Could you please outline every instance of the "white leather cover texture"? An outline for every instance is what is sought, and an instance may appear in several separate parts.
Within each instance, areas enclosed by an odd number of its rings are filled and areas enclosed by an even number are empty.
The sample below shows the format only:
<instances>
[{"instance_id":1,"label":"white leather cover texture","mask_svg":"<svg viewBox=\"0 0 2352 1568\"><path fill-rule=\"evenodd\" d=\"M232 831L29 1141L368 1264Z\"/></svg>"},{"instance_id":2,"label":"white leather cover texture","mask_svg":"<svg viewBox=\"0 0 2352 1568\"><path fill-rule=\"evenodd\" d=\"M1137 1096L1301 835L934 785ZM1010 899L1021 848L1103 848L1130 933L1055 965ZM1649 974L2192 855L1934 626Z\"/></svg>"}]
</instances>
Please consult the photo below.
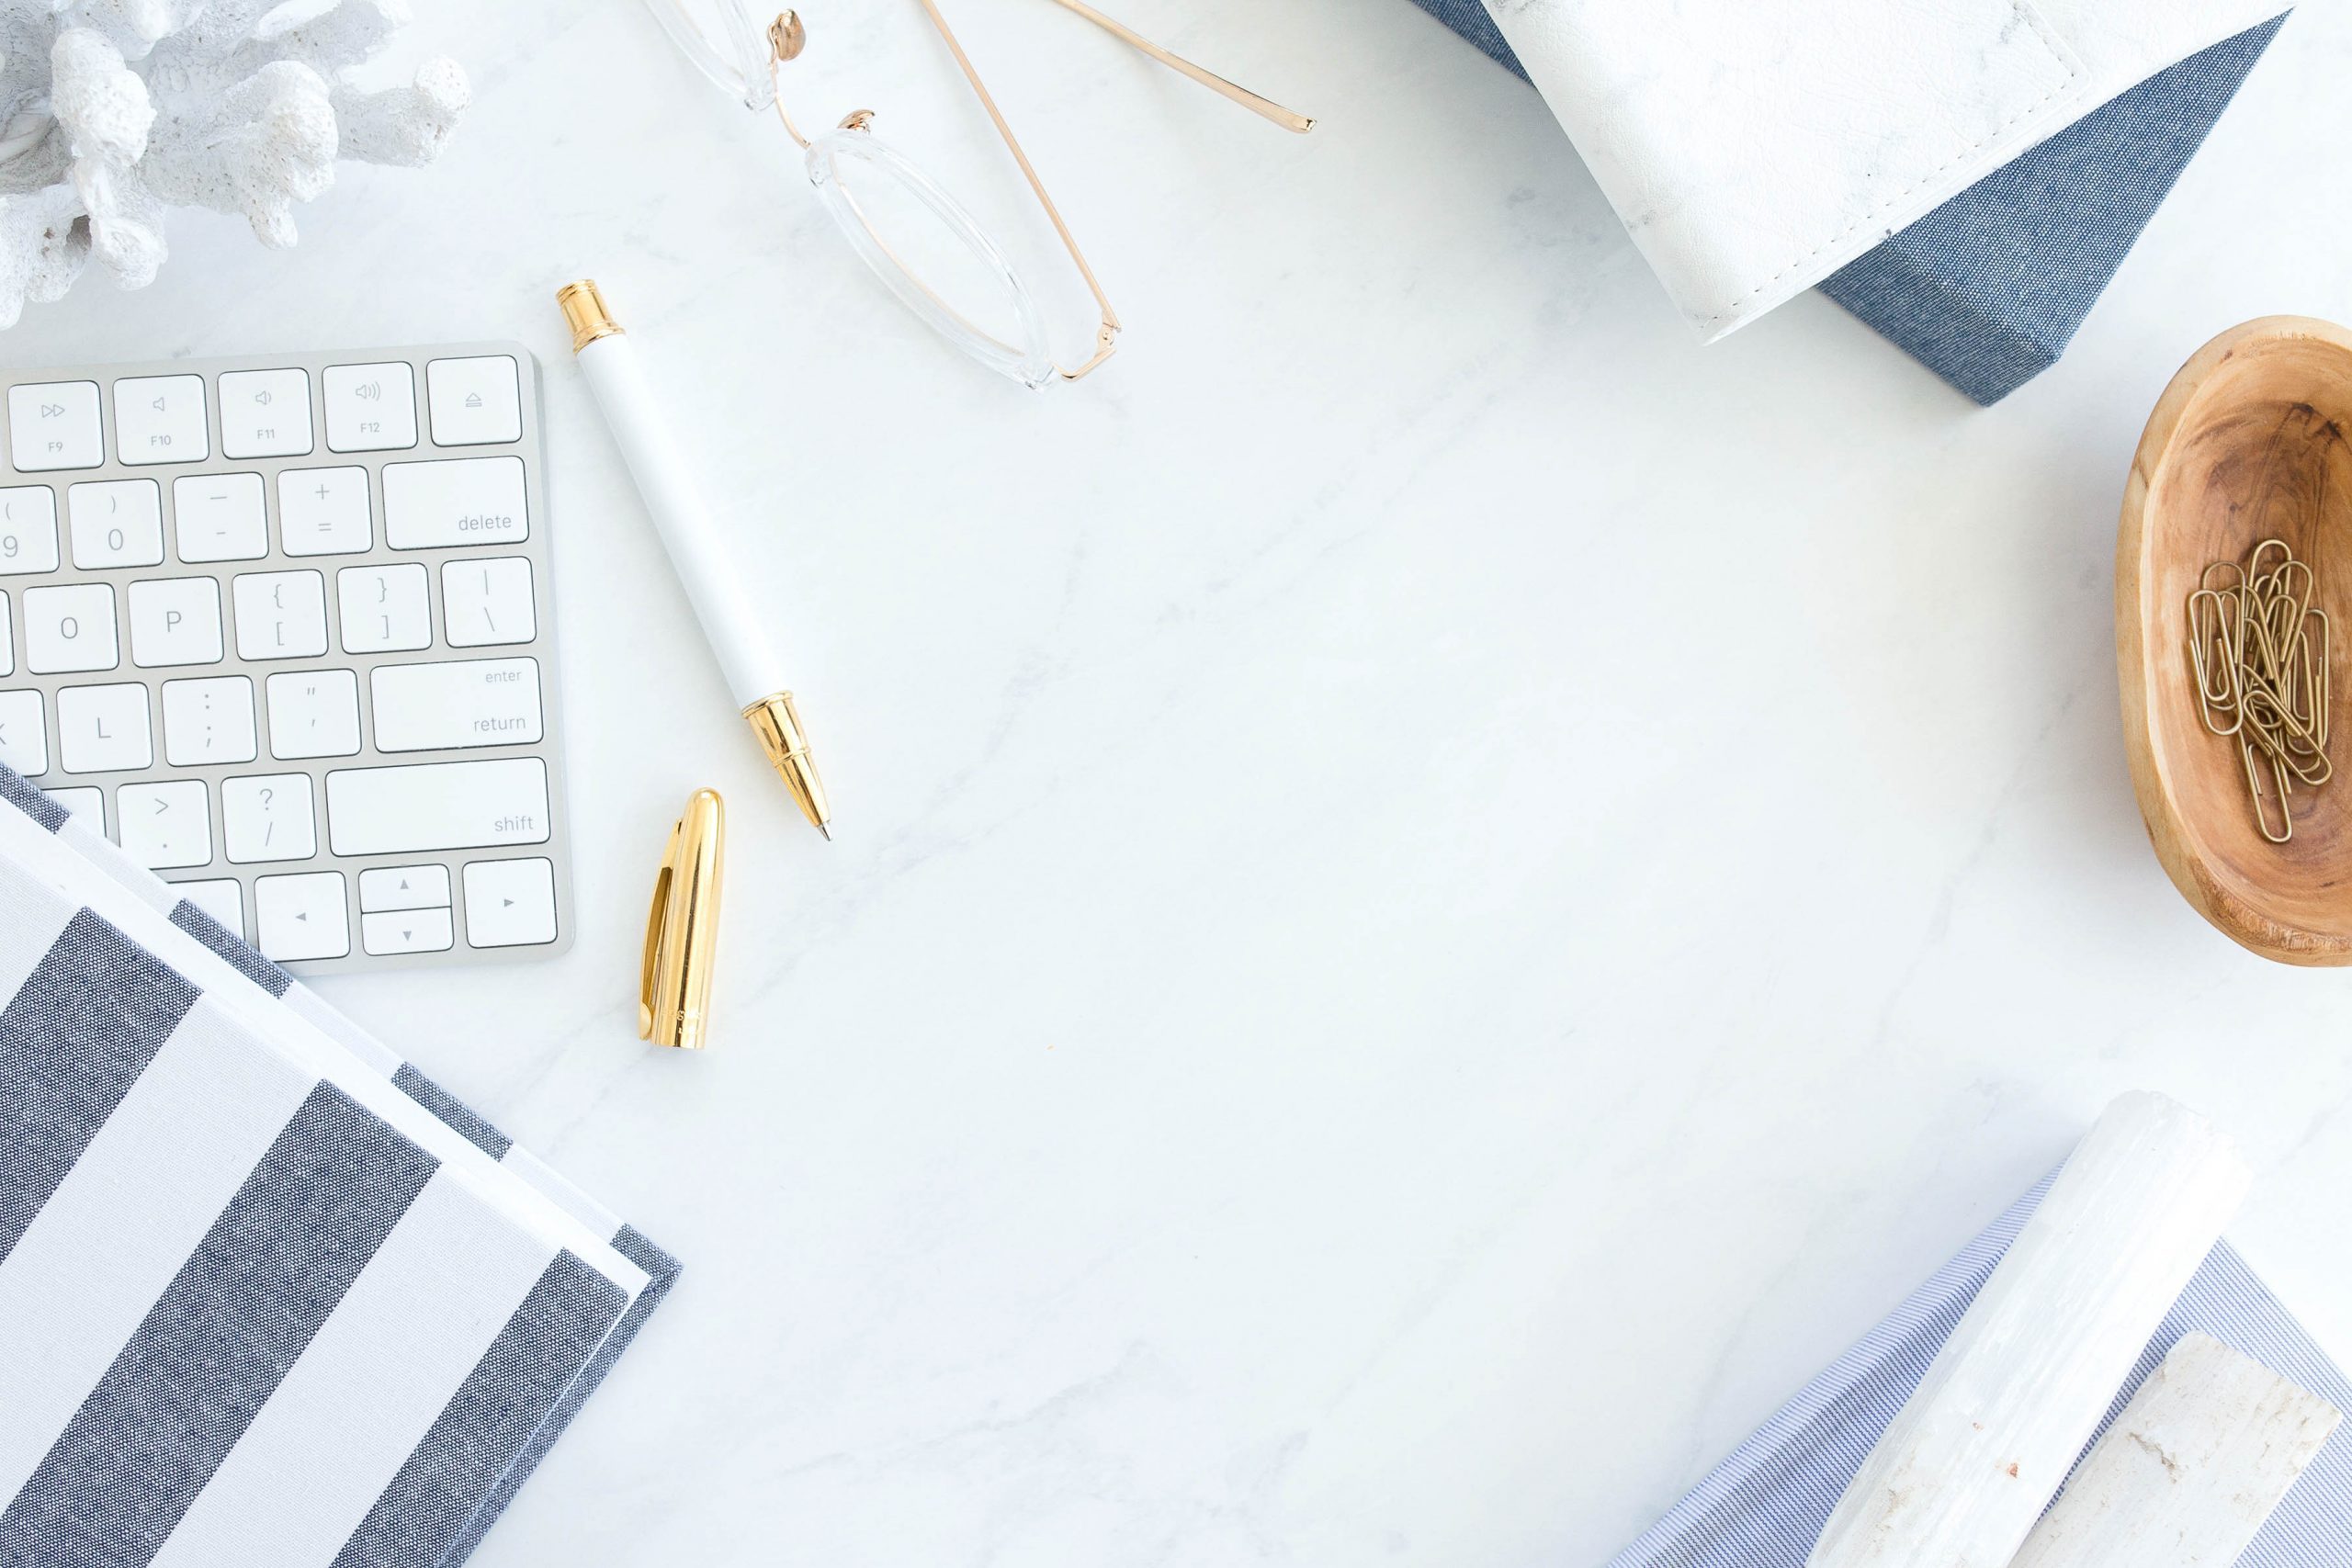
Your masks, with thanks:
<instances>
[{"instance_id":1,"label":"white leather cover texture","mask_svg":"<svg viewBox=\"0 0 2352 1568\"><path fill-rule=\"evenodd\" d=\"M1708 341L1723 336L1814 284L2030 147L2168 65L2278 13L2281 0L1485 0L1490 12L1670 295Z\"/></svg>"}]
</instances>

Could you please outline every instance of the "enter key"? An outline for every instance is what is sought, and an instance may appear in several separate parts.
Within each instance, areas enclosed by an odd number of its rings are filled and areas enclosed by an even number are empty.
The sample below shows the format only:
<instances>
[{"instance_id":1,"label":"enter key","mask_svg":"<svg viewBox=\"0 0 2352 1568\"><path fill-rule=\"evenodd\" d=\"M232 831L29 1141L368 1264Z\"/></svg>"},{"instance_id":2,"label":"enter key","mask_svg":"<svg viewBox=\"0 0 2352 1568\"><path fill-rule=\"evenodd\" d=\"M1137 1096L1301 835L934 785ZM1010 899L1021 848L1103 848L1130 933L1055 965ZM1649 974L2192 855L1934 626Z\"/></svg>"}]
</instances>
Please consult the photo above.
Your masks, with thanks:
<instances>
[{"instance_id":1,"label":"enter key","mask_svg":"<svg viewBox=\"0 0 2352 1568\"><path fill-rule=\"evenodd\" d=\"M370 676L376 748L385 752L451 750L537 743L542 738L542 711L538 666L535 659L518 658L379 666Z\"/></svg>"}]
</instances>

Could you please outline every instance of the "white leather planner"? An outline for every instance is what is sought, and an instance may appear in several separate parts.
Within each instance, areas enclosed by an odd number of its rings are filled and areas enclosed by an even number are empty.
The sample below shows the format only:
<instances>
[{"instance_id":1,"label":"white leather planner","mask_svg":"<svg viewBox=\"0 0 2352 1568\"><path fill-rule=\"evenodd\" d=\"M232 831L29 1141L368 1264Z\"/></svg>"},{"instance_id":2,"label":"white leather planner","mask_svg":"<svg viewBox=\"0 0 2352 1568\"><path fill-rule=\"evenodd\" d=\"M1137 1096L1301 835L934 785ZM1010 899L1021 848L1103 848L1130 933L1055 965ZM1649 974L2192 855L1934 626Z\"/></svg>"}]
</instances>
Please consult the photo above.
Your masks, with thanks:
<instances>
[{"instance_id":1,"label":"white leather planner","mask_svg":"<svg viewBox=\"0 0 2352 1568\"><path fill-rule=\"evenodd\" d=\"M1807 288L2012 158L2165 67L2278 13L2279 0L1815 0L1800 5L1755 5L1752 0L1662 0L1645 6L1588 0L1486 0L1498 25L1675 302L1709 342L1721 337Z\"/></svg>"}]
</instances>

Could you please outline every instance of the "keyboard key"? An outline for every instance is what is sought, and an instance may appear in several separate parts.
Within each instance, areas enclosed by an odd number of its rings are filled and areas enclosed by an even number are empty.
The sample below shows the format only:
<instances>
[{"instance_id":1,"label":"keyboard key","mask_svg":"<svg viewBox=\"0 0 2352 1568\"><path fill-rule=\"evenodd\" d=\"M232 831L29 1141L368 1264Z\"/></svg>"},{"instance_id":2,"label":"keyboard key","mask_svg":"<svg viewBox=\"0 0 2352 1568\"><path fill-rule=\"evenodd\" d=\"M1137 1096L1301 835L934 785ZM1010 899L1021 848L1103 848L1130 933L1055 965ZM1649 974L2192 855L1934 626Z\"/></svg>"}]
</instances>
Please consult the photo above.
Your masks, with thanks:
<instances>
[{"instance_id":1,"label":"keyboard key","mask_svg":"<svg viewBox=\"0 0 2352 1568\"><path fill-rule=\"evenodd\" d=\"M265 956L279 962L339 957L348 953L350 946L345 876L333 871L258 877L254 885L257 946Z\"/></svg>"},{"instance_id":2,"label":"keyboard key","mask_svg":"<svg viewBox=\"0 0 2352 1568\"><path fill-rule=\"evenodd\" d=\"M530 562L522 557L446 561L441 571L447 641L455 648L529 642L537 636L536 609Z\"/></svg>"},{"instance_id":3,"label":"keyboard key","mask_svg":"<svg viewBox=\"0 0 2352 1568\"><path fill-rule=\"evenodd\" d=\"M51 800L66 809L73 818L82 821L101 835L105 835L105 791L97 786L69 786L47 789L42 792Z\"/></svg>"},{"instance_id":4,"label":"keyboard key","mask_svg":"<svg viewBox=\"0 0 2352 1568\"><path fill-rule=\"evenodd\" d=\"M80 773L144 769L153 761L147 687L137 682L62 688L57 693L60 761L64 772Z\"/></svg>"},{"instance_id":5,"label":"keyboard key","mask_svg":"<svg viewBox=\"0 0 2352 1568\"><path fill-rule=\"evenodd\" d=\"M104 460L97 384L92 380L58 383L29 383L11 387L7 397L13 467L26 472L96 468Z\"/></svg>"},{"instance_id":6,"label":"keyboard key","mask_svg":"<svg viewBox=\"0 0 2352 1568\"><path fill-rule=\"evenodd\" d=\"M307 455L314 448L308 373L300 368L222 372L217 379L224 457L239 459Z\"/></svg>"},{"instance_id":7,"label":"keyboard key","mask_svg":"<svg viewBox=\"0 0 2352 1568\"><path fill-rule=\"evenodd\" d=\"M454 946L452 910L447 907L389 912L368 912L361 916L363 949L372 955L447 951Z\"/></svg>"},{"instance_id":8,"label":"keyboard key","mask_svg":"<svg viewBox=\"0 0 2352 1568\"><path fill-rule=\"evenodd\" d=\"M315 570L239 575L233 582L238 656L246 660L320 657L327 650L327 630L322 574Z\"/></svg>"},{"instance_id":9,"label":"keyboard key","mask_svg":"<svg viewBox=\"0 0 2352 1568\"><path fill-rule=\"evenodd\" d=\"M28 779L47 773L49 765L42 693L36 691L0 692L0 761Z\"/></svg>"},{"instance_id":10,"label":"keyboard key","mask_svg":"<svg viewBox=\"0 0 2352 1568\"><path fill-rule=\"evenodd\" d=\"M287 555L295 557L364 552L374 545L367 469L358 467L283 469L277 477L282 548Z\"/></svg>"},{"instance_id":11,"label":"keyboard key","mask_svg":"<svg viewBox=\"0 0 2352 1568\"><path fill-rule=\"evenodd\" d=\"M120 846L136 861L151 869L183 869L205 865L213 859L209 792L203 781L188 780L120 785L116 792Z\"/></svg>"},{"instance_id":12,"label":"keyboard key","mask_svg":"<svg viewBox=\"0 0 2352 1568\"><path fill-rule=\"evenodd\" d=\"M118 461L127 466L201 461L210 455L202 377L192 375L127 378L115 381L113 390Z\"/></svg>"},{"instance_id":13,"label":"keyboard key","mask_svg":"<svg viewBox=\"0 0 2352 1568\"><path fill-rule=\"evenodd\" d=\"M27 667L35 674L112 670L119 661L113 593L106 583L28 588L21 593Z\"/></svg>"},{"instance_id":14,"label":"keyboard key","mask_svg":"<svg viewBox=\"0 0 2352 1568\"><path fill-rule=\"evenodd\" d=\"M528 658L381 666L370 677L376 749L391 752L535 743L542 738L542 716L537 660Z\"/></svg>"},{"instance_id":15,"label":"keyboard key","mask_svg":"<svg viewBox=\"0 0 2352 1568\"><path fill-rule=\"evenodd\" d=\"M259 558L268 554L269 543L261 476L253 472L180 477L174 480L173 501L176 550L180 560L196 563Z\"/></svg>"},{"instance_id":16,"label":"keyboard key","mask_svg":"<svg viewBox=\"0 0 2352 1568\"><path fill-rule=\"evenodd\" d=\"M516 457L503 456L385 464L381 471L387 544L395 548L424 548L519 542L528 536L523 460Z\"/></svg>"},{"instance_id":17,"label":"keyboard key","mask_svg":"<svg viewBox=\"0 0 2352 1568\"><path fill-rule=\"evenodd\" d=\"M54 570L59 561L55 493L46 485L0 489L0 576Z\"/></svg>"},{"instance_id":18,"label":"keyboard key","mask_svg":"<svg viewBox=\"0 0 2352 1568\"><path fill-rule=\"evenodd\" d=\"M257 756L253 681L243 675L165 681L161 687L166 762L174 768L254 761Z\"/></svg>"},{"instance_id":19,"label":"keyboard key","mask_svg":"<svg viewBox=\"0 0 2352 1568\"><path fill-rule=\"evenodd\" d=\"M404 361L329 367L323 372L326 444L331 451L346 452L407 448L416 445L416 416L413 369Z\"/></svg>"},{"instance_id":20,"label":"keyboard key","mask_svg":"<svg viewBox=\"0 0 2352 1568\"><path fill-rule=\"evenodd\" d=\"M5 592L0 592L0 677L14 673L14 646L12 618L8 597Z\"/></svg>"},{"instance_id":21,"label":"keyboard key","mask_svg":"<svg viewBox=\"0 0 2352 1568\"><path fill-rule=\"evenodd\" d=\"M546 762L537 757L337 770L326 775L328 833L332 852L344 857L545 842L550 834Z\"/></svg>"},{"instance_id":22,"label":"keyboard key","mask_svg":"<svg viewBox=\"0 0 2352 1568\"><path fill-rule=\"evenodd\" d=\"M134 581L127 592L132 663L146 668L219 662L224 654L219 585L213 577L196 577Z\"/></svg>"},{"instance_id":23,"label":"keyboard key","mask_svg":"<svg viewBox=\"0 0 2352 1568\"><path fill-rule=\"evenodd\" d=\"M435 863L416 865L376 868L361 872L359 881L359 902L363 913L449 907L451 900L448 868Z\"/></svg>"},{"instance_id":24,"label":"keyboard key","mask_svg":"<svg viewBox=\"0 0 2352 1568\"><path fill-rule=\"evenodd\" d=\"M514 442L521 436L520 398L515 360L506 355L431 360L426 368L431 434L435 445L452 446Z\"/></svg>"},{"instance_id":25,"label":"keyboard key","mask_svg":"<svg viewBox=\"0 0 2352 1568\"><path fill-rule=\"evenodd\" d=\"M271 753L279 760L355 755L360 748L360 723L356 675L348 669L273 674L266 682Z\"/></svg>"},{"instance_id":26,"label":"keyboard key","mask_svg":"<svg viewBox=\"0 0 2352 1568\"><path fill-rule=\"evenodd\" d=\"M467 935L469 945L479 948L543 944L555 941L557 933L552 862L542 857L518 860L469 863L463 869Z\"/></svg>"},{"instance_id":27,"label":"keyboard key","mask_svg":"<svg viewBox=\"0 0 2352 1568\"><path fill-rule=\"evenodd\" d=\"M80 570L153 566L163 561L162 491L153 479L79 483L67 488L74 564Z\"/></svg>"},{"instance_id":28,"label":"keyboard key","mask_svg":"<svg viewBox=\"0 0 2352 1568\"><path fill-rule=\"evenodd\" d=\"M427 574L423 565L412 563L387 567L356 567L341 569L336 575L342 646L347 654L423 649L432 643Z\"/></svg>"},{"instance_id":29,"label":"keyboard key","mask_svg":"<svg viewBox=\"0 0 2352 1568\"><path fill-rule=\"evenodd\" d=\"M236 863L310 859L317 852L311 778L306 773L231 778L222 782L221 792L227 858Z\"/></svg>"},{"instance_id":30,"label":"keyboard key","mask_svg":"<svg viewBox=\"0 0 2352 1568\"><path fill-rule=\"evenodd\" d=\"M174 889L182 900L197 907L235 935L243 938L246 932L241 884L233 877L181 882L174 885Z\"/></svg>"}]
</instances>

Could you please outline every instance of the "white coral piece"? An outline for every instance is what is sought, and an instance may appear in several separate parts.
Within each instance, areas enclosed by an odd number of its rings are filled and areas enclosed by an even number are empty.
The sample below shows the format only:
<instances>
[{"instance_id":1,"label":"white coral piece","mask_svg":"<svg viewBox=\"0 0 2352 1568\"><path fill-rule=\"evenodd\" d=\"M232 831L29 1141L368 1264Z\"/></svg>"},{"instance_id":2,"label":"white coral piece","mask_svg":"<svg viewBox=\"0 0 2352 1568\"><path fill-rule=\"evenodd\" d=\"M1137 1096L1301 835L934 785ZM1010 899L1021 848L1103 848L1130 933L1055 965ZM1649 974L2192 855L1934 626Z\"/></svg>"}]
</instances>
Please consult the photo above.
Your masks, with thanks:
<instances>
[{"instance_id":1,"label":"white coral piece","mask_svg":"<svg viewBox=\"0 0 2352 1568\"><path fill-rule=\"evenodd\" d=\"M165 255L164 223L170 206L198 206L244 216L266 245L295 243L294 207L330 187L337 158L419 166L439 156L470 97L465 75L452 61L430 60L408 85L368 91L348 78L409 20L404 0L342 0L320 12L288 18L278 0L0 0L0 328L15 322L25 300L58 299L93 257L124 288L151 282Z\"/></svg>"}]
</instances>

